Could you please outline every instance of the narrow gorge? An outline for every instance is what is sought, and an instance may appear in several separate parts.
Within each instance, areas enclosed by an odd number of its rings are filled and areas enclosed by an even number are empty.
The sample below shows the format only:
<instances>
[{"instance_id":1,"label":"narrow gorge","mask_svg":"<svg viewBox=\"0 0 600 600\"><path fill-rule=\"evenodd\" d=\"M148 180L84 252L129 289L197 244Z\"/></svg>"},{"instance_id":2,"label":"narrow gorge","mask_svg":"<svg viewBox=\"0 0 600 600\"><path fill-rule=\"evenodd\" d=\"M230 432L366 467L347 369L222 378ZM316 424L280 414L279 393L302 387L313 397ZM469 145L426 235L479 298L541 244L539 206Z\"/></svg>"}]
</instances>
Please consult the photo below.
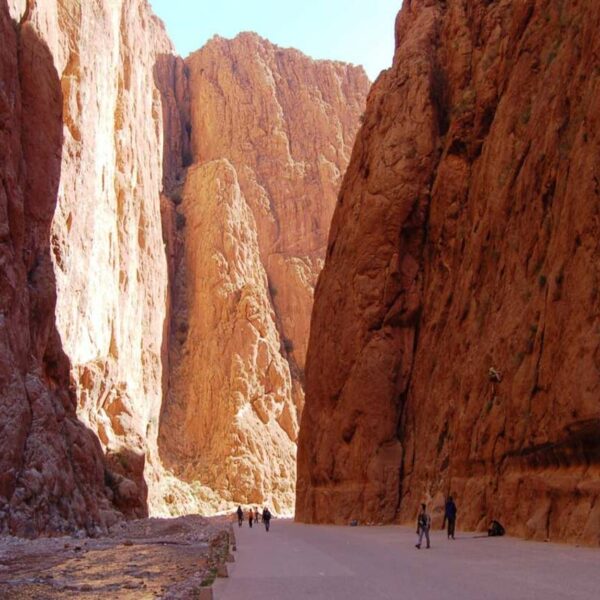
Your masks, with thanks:
<instances>
[{"instance_id":1,"label":"narrow gorge","mask_svg":"<svg viewBox=\"0 0 600 600\"><path fill-rule=\"evenodd\" d=\"M511 535L600 546L600 40L600 5L594 0L399 0L393 63L372 85L362 67L308 56L250 33L213 38L186 58L180 57L147 0L0 0L0 535L102 535L129 518L228 513L238 506L264 506L304 523L412 523L421 502L427 502L438 526L448 494L457 499L461 529L483 532L493 518L502 520Z\"/></svg>"},{"instance_id":2,"label":"narrow gorge","mask_svg":"<svg viewBox=\"0 0 600 600\"><path fill-rule=\"evenodd\" d=\"M185 61L176 55L162 25L145 0L119 0L111 3L1 0L2 84L0 91L3 229L0 412L0 531L26 536L72 530L103 531L122 518L228 510L238 503L269 503L279 515L293 513L298 423L303 404L303 372L314 283L323 261L329 224L341 178L348 161L370 82L361 68L328 61L314 61L294 50L279 48L251 33L229 41L217 37Z\"/></svg>"}]
</instances>

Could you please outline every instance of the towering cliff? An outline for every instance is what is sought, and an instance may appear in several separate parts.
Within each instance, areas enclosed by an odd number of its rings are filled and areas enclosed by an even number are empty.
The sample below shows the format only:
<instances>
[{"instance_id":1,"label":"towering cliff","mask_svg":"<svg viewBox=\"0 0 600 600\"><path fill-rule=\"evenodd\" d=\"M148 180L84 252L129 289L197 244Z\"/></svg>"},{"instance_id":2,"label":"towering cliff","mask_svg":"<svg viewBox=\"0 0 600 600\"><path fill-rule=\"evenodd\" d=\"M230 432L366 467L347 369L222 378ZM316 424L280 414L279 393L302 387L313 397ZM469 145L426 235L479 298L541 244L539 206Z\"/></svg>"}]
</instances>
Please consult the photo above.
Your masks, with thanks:
<instances>
[{"instance_id":1,"label":"towering cliff","mask_svg":"<svg viewBox=\"0 0 600 600\"><path fill-rule=\"evenodd\" d=\"M2 292L5 338L2 429L3 464L2 523L12 531L55 531L63 527L105 525L117 518L112 506L127 514L147 515L147 495L161 471L155 446L162 395L162 343L166 306L167 272L160 217L164 134L157 66L173 51L160 22L153 16L145 0L121 0L109 3L50 1L10 2L12 22L2 1L3 39L9 42L2 52L8 86L3 92L3 154L10 158L3 164L6 265L2 268L7 288ZM167 153L176 163L177 153Z\"/></svg>"},{"instance_id":2,"label":"towering cliff","mask_svg":"<svg viewBox=\"0 0 600 600\"><path fill-rule=\"evenodd\" d=\"M392 68L382 74L370 92L364 124L358 136L333 219L325 267L317 285L306 369L306 398L299 443L297 518L304 521L411 521L421 501L432 500L437 518L445 495L455 494L462 527L483 529L491 518L499 518L513 534L600 544L600 406L599 185L600 43L600 5L594 1L526 0L518 2L406 0L396 22L396 51Z\"/></svg>"},{"instance_id":3,"label":"towering cliff","mask_svg":"<svg viewBox=\"0 0 600 600\"><path fill-rule=\"evenodd\" d=\"M187 482L199 481L216 492L211 506L223 506L222 501L268 503L279 512L290 512L294 504L295 462L298 417L303 405L303 371L314 285L324 258L327 233L337 193L363 109L369 83L363 69L329 61L314 61L295 50L278 48L254 34L242 34L233 40L215 38L188 60L192 164L183 187L171 194L180 204L170 218L176 230L172 238L173 270L169 392L161 424L161 456L175 473Z\"/></svg>"},{"instance_id":4,"label":"towering cliff","mask_svg":"<svg viewBox=\"0 0 600 600\"><path fill-rule=\"evenodd\" d=\"M81 1L0 0L2 35L0 109L2 237L2 271L0 337L0 530L29 535L82 528L92 532L122 517L226 508L233 501L269 502L278 512L290 511L294 501L296 436L303 399L303 369L313 286L322 263L329 220L369 85L362 69L324 61L315 62L292 50L282 50L249 33L230 42L215 39L186 63L174 54L161 22L154 17L146 0ZM158 450L159 427L164 441Z\"/></svg>"},{"instance_id":5,"label":"towering cliff","mask_svg":"<svg viewBox=\"0 0 600 600\"><path fill-rule=\"evenodd\" d=\"M2 156L0 167L0 197L2 236L0 247L1 266L0 371L0 532L27 535L46 530L60 531L76 527L92 531L107 520L113 511L106 495L101 447L96 438L76 417L76 399L69 387L69 362L62 348L54 317L56 294L50 247L50 231L60 180L63 135L61 86L50 51L33 26L26 23L17 30L5 2L0 2L0 29L3 47L0 53L0 145Z\"/></svg>"}]
</instances>

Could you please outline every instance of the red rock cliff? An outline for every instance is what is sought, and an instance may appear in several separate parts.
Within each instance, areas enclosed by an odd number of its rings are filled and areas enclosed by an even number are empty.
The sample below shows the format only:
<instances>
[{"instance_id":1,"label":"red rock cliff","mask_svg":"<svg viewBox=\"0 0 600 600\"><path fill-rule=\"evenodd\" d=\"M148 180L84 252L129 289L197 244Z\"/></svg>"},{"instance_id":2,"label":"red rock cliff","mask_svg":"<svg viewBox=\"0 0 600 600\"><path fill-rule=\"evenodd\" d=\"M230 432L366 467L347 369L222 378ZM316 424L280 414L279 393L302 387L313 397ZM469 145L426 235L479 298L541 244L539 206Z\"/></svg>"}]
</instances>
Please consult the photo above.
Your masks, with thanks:
<instances>
[{"instance_id":1,"label":"red rock cliff","mask_svg":"<svg viewBox=\"0 0 600 600\"><path fill-rule=\"evenodd\" d=\"M0 166L0 208L1 212L0 273L0 532L29 536L45 531L61 532L81 528L91 533L116 516L105 490L105 472L101 448L95 436L76 416L76 397L69 385L69 365L55 323L56 285L51 257L50 232L61 175L63 99L59 77L49 48L33 26L25 21L19 28L12 20L5 2L0 2L0 36L3 42L0 57L0 144L2 159Z\"/></svg>"},{"instance_id":2,"label":"red rock cliff","mask_svg":"<svg viewBox=\"0 0 600 600\"><path fill-rule=\"evenodd\" d=\"M295 463L298 417L303 405L303 371L314 285L324 258L326 237L341 177L346 166L369 84L363 69L329 61L313 61L296 50L279 48L254 34L242 34L233 40L215 38L187 60L193 160L180 196L173 196L180 203L174 218L176 233L172 298L169 393L161 425L162 457L183 480L204 483L206 500L214 510L232 502L267 503L278 512L291 512L294 502Z\"/></svg>"},{"instance_id":3,"label":"red rock cliff","mask_svg":"<svg viewBox=\"0 0 600 600\"><path fill-rule=\"evenodd\" d=\"M141 517L163 505L159 482L163 474L157 451L158 420L162 401L162 338L166 313L167 267L162 234L160 205L164 163L165 182L176 176L186 150L181 124L185 110L179 65L161 23L153 16L145 0L119 0L110 3L12 0L9 5L14 22L9 19L6 0L2 0L3 80L2 122L8 124L2 131L4 224L3 307L5 338L2 391L2 481L0 514L2 526L18 533L56 531L66 528L110 525L118 516L112 508Z\"/></svg>"},{"instance_id":4,"label":"red rock cliff","mask_svg":"<svg viewBox=\"0 0 600 600\"><path fill-rule=\"evenodd\" d=\"M513 535L600 543L600 356L599 179L600 5L594 1L524 0L520 2L406 0L396 23L396 51L392 68L382 74L370 92L365 121L357 139L333 220L325 267L317 285L306 369L306 402L299 439L297 518L303 521L410 521L420 501L432 500L437 518L446 493L456 495L461 527L484 529L491 518L499 518Z\"/></svg>"}]
</instances>

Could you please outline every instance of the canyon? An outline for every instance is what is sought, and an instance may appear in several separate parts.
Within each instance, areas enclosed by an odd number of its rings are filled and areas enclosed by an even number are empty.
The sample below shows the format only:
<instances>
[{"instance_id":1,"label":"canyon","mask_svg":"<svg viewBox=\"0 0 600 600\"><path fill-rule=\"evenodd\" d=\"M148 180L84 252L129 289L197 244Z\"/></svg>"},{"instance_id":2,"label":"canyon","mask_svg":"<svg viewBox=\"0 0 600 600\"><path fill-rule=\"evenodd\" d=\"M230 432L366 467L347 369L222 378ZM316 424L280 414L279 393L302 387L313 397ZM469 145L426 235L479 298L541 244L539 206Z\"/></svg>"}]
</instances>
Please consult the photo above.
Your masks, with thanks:
<instances>
[{"instance_id":1,"label":"canyon","mask_svg":"<svg viewBox=\"0 0 600 600\"><path fill-rule=\"evenodd\" d=\"M421 502L429 503L435 527L441 526L445 499L451 493L458 504L458 523L463 529L485 530L492 519L499 519L513 536L600 544L600 410L599 184L600 144L598 138L600 5L591 1L526 0L519 2L409 0L404 3L396 22L396 47L393 65L374 82L333 219L324 269L317 284L306 367L306 402L300 426L296 517L299 521L349 523L411 522Z\"/></svg>"},{"instance_id":2,"label":"canyon","mask_svg":"<svg viewBox=\"0 0 600 600\"><path fill-rule=\"evenodd\" d=\"M446 496L456 497L460 528L483 531L498 518L510 534L536 539L600 545L600 320L599 222L600 7L592 0L569 3L561 0L405 0L397 18L394 62L371 87L362 67L311 58L247 32L229 40L216 36L187 58L180 58L147 0L0 0L0 211L0 535L100 535L121 528L123 519L229 512L237 505L270 506L275 514L310 523L411 523L421 502L429 503L435 526L441 525Z\"/></svg>"},{"instance_id":3,"label":"canyon","mask_svg":"<svg viewBox=\"0 0 600 600\"><path fill-rule=\"evenodd\" d=\"M169 362L172 366L161 424L160 446L167 466L183 481L203 481L222 500L272 506L278 514L293 514L296 473L296 445L299 419L303 404L303 372L314 286L324 258L328 230L341 177L349 158L369 84L363 69L328 61L313 61L295 50L283 50L250 32L229 40L215 37L188 59L192 162L181 190L174 191L177 202L173 257L172 311Z\"/></svg>"},{"instance_id":4,"label":"canyon","mask_svg":"<svg viewBox=\"0 0 600 600\"><path fill-rule=\"evenodd\" d=\"M370 84L362 68L329 61L314 61L294 50L279 48L251 33L229 41L216 38L185 61L176 55L164 27L145 0L93 2L2 0L2 85L0 101L2 162L2 335L0 395L0 532L29 536L81 530L93 534L107 530L122 518L230 510L237 503L269 504L279 514L291 514L294 502L296 441L303 402L303 373L313 288L324 257L328 226Z\"/></svg>"}]
</instances>

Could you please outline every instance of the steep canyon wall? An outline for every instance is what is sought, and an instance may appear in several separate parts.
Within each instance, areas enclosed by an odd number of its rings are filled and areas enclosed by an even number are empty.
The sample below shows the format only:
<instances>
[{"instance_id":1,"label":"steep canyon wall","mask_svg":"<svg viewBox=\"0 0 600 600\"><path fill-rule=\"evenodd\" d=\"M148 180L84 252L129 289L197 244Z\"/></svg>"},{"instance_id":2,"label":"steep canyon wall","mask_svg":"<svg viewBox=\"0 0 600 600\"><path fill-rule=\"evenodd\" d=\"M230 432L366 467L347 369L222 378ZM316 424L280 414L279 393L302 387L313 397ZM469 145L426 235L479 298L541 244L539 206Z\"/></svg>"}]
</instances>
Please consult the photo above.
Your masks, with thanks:
<instances>
[{"instance_id":1,"label":"steep canyon wall","mask_svg":"<svg viewBox=\"0 0 600 600\"><path fill-rule=\"evenodd\" d=\"M369 85L363 69L329 61L313 61L296 50L280 48L248 32L230 40L215 38L188 59L192 165L181 190L175 190L176 214L169 217L176 230L172 237L173 273L169 391L161 425L160 447L165 462L183 481L200 481L215 492L210 505L219 509L233 502L271 505L279 513L290 513L293 509L298 422L303 403L303 373L314 285L324 258L327 233L342 174L347 164Z\"/></svg>"},{"instance_id":2,"label":"steep canyon wall","mask_svg":"<svg viewBox=\"0 0 600 600\"><path fill-rule=\"evenodd\" d=\"M0 530L25 535L83 529L92 532L108 527L121 517L226 509L234 502L268 503L279 512L290 512L294 502L296 437L303 400L303 371L313 288L324 257L326 237L338 187L348 159L369 83L362 69L325 61L313 61L293 50L280 49L249 33L230 41L215 39L185 62L174 54L161 22L154 17L146 0L0 0L2 36L0 106L2 245L0 384Z\"/></svg>"},{"instance_id":3,"label":"steep canyon wall","mask_svg":"<svg viewBox=\"0 0 600 600\"><path fill-rule=\"evenodd\" d=\"M421 501L431 502L437 524L445 495L453 493L458 502L460 527L484 529L492 518L500 518L511 534L600 544L600 425L599 166L600 6L594 1L527 0L516 2L407 0L397 18L394 66L380 76L370 92L364 124L358 136L333 219L324 270L317 284L306 371L306 400L299 440L297 518L303 522L412 521Z\"/></svg>"},{"instance_id":4,"label":"steep canyon wall","mask_svg":"<svg viewBox=\"0 0 600 600\"><path fill-rule=\"evenodd\" d=\"M166 71L177 82L177 63L161 22L154 16L145 0L121 0L109 3L54 1L2 2L3 38L11 42L1 50L8 82L2 107L7 128L3 129L4 191L8 214L5 248L12 257L12 267L4 266L7 334L3 363L7 370L1 401L8 403L2 416L3 469L2 522L11 532L24 533L20 518L31 517L26 533L109 526L122 514L147 516L149 505L160 510L162 470L156 443L162 396L162 346L167 294L167 267L161 224L162 157L166 154L165 177L174 173L183 151L180 132L161 112L164 103L158 85ZM173 136L163 128L173 126Z\"/></svg>"}]
</instances>

